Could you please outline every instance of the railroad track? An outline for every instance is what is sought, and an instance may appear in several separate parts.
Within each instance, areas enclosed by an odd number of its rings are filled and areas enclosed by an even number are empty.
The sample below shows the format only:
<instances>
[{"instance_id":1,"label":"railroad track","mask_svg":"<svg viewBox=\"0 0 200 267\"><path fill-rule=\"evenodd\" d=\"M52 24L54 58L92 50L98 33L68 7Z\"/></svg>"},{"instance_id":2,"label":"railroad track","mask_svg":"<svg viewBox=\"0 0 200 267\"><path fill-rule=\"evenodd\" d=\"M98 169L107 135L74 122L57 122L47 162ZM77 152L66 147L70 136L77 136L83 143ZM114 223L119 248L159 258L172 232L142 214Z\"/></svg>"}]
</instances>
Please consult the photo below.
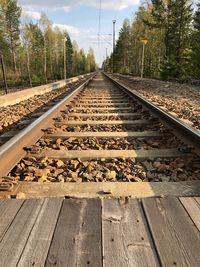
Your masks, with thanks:
<instances>
[{"instance_id":1,"label":"railroad track","mask_svg":"<svg viewBox=\"0 0 200 267\"><path fill-rule=\"evenodd\" d=\"M84 75L86 76L81 76L75 79L75 81L69 79L67 85L59 89L51 91L47 93L41 95L37 95L27 100L21 102L12 106L2 107L0 109L0 145L2 145L6 142L13 137L23 129L29 125L35 120L41 116L47 111L67 96L74 90L78 87L87 79L88 79L88 75Z\"/></svg>"},{"instance_id":2,"label":"railroad track","mask_svg":"<svg viewBox=\"0 0 200 267\"><path fill-rule=\"evenodd\" d=\"M83 182L166 182L193 181L200 180L199 133L161 110L150 102L146 101L126 88L102 74L98 74L93 80L87 81L55 106L40 117L29 126L2 146L0 150L0 158L1 196L16 196L20 191L21 186L27 183L31 189L33 183L43 185L48 183Z\"/></svg>"}]
</instances>

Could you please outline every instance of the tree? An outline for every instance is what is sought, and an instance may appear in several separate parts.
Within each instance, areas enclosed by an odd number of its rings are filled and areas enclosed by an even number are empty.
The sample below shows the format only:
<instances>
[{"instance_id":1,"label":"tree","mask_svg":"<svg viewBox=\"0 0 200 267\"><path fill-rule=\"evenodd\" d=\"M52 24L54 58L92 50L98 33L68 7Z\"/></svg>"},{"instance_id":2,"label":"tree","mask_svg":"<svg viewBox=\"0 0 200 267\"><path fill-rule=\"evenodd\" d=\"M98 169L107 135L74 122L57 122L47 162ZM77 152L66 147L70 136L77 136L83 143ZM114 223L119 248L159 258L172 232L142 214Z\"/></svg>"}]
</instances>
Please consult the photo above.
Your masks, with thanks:
<instances>
[{"instance_id":1,"label":"tree","mask_svg":"<svg viewBox=\"0 0 200 267\"><path fill-rule=\"evenodd\" d=\"M44 47L44 73L46 82L47 84L47 35L48 31L51 26L51 23L48 18L45 14L42 14L40 18L39 25L43 35Z\"/></svg>"},{"instance_id":2,"label":"tree","mask_svg":"<svg viewBox=\"0 0 200 267\"><path fill-rule=\"evenodd\" d=\"M29 30L29 29L28 25L24 25L26 26L22 29L22 37L23 43L25 50L25 52L27 56L27 68L29 80L30 85L32 88L32 83L30 67L30 54L32 43L32 34Z\"/></svg>"},{"instance_id":3,"label":"tree","mask_svg":"<svg viewBox=\"0 0 200 267\"><path fill-rule=\"evenodd\" d=\"M27 31L29 32L30 40L29 52L30 54L30 68L34 74L34 78L35 82L37 82L39 78L43 84L44 81L45 83L44 74L44 70L43 72L44 66L44 62L43 58L44 54L44 40L42 32L38 24L35 24L31 23L27 25Z\"/></svg>"},{"instance_id":4,"label":"tree","mask_svg":"<svg viewBox=\"0 0 200 267\"><path fill-rule=\"evenodd\" d=\"M145 23L151 27L159 28L164 31L165 57L162 74L164 78L174 77L179 78L184 78L188 70L184 61L188 59L187 51L188 53L190 46L190 28L192 17L192 4L190 0L152 0L152 10L151 14L154 21L147 21Z\"/></svg>"},{"instance_id":5,"label":"tree","mask_svg":"<svg viewBox=\"0 0 200 267\"><path fill-rule=\"evenodd\" d=\"M66 43L65 41L66 49L66 66L67 76L68 78L72 76L72 72L73 58L73 47L69 34L66 32L64 32L64 38L66 38Z\"/></svg>"},{"instance_id":6,"label":"tree","mask_svg":"<svg viewBox=\"0 0 200 267\"><path fill-rule=\"evenodd\" d=\"M197 5L197 9L194 16L193 24L194 30L192 36L192 58L194 74L194 78L196 79L200 79L200 1Z\"/></svg>"},{"instance_id":7,"label":"tree","mask_svg":"<svg viewBox=\"0 0 200 267\"><path fill-rule=\"evenodd\" d=\"M78 75L79 71L79 57L78 46L76 42L77 41L73 41L73 45L72 43L73 49L73 60L72 67L73 73L75 76Z\"/></svg>"},{"instance_id":8,"label":"tree","mask_svg":"<svg viewBox=\"0 0 200 267\"><path fill-rule=\"evenodd\" d=\"M20 40L19 35L20 37L20 28L19 30L20 25L21 7L19 7L16 0L1 0L0 5L1 3L1 14L3 14L3 17L1 17L2 22L1 31L4 39L9 48L12 55L13 67L15 72L17 72L16 57L16 50L17 48L20 44Z\"/></svg>"},{"instance_id":9,"label":"tree","mask_svg":"<svg viewBox=\"0 0 200 267\"><path fill-rule=\"evenodd\" d=\"M127 19L125 19L123 24L122 28L119 33L119 38L117 42L116 47L114 54L114 71L119 71L125 73L130 71L128 68L129 62L129 58L128 53L130 46L130 21Z\"/></svg>"},{"instance_id":10,"label":"tree","mask_svg":"<svg viewBox=\"0 0 200 267\"><path fill-rule=\"evenodd\" d=\"M79 56L80 54L79 59L79 68L80 74L84 74L86 71L86 65L87 61L86 63L86 57L84 49L81 49L79 53L80 53Z\"/></svg>"},{"instance_id":11,"label":"tree","mask_svg":"<svg viewBox=\"0 0 200 267\"><path fill-rule=\"evenodd\" d=\"M91 48L90 48L87 55L87 61L86 59L87 63L86 72L94 72L96 68L95 58L93 49Z\"/></svg>"},{"instance_id":12,"label":"tree","mask_svg":"<svg viewBox=\"0 0 200 267\"><path fill-rule=\"evenodd\" d=\"M66 38L66 60L67 76L69 77L78 75L94 69L95 64L94 55L90 49L88 56L85 56L85 51L78 49L77 45L72 44L69 34L60 30L59 28L54 26L45 14L42 14L38 23L30 21L21 20L21 9L17 4L17 0L0 0L0 52L3 56L7 79L9 87L16 86L32 86L46 83L48 78L49 82L56 79L63 79L64 75L63 74L63 50L64 38ZM3 74L0 68L0 79L3 80ZM17 65L16 62L16 54L17 56Z\"/></svg>"}]
</instances>

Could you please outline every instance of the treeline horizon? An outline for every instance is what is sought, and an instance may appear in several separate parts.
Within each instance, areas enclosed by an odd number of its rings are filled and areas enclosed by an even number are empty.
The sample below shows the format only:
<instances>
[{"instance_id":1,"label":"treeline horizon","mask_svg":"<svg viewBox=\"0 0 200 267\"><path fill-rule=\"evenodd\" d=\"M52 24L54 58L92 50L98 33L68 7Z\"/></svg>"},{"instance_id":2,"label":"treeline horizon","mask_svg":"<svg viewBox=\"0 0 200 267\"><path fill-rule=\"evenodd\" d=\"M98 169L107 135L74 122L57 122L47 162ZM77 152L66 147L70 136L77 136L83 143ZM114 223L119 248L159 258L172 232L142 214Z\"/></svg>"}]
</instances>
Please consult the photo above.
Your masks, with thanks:
<instances>
[{"instance_id":1,"label":"treeline horizon","mask_svg":"<svg viewBox=\"0 0 200 267\"><path fill-rule=\"evenodd\" d=\"M52 23L47 16L43 13L38 21L30 21L26 23L22 23L22 9L16 0L0 0L0 57L4 64L5 71L7 82L9 87L30 86L34 86L47 83L56 80L64 79L64 52L65 50L66 66L66 78L68 78L95 71L96 67L94 52L91 47L86 55L84 49L79 49L77 43L71 40L70 36L67 31L62 31L57 27L53 27ZM3 73L0 61L0 78L1 82L0 87L4 87L3 78Z\"/></svg>"},{"instance_id":2,"label":"treeline horizon","mask_svg":"<svg viewBox=\"0 0 200 267\"><path fill-rule=\"evenodd\" d=\"M147 0L145 3L140 5L132 20L125 19L122 27L119 33L119 37L113 54L104 61L103 66L107 71L140 76L142 68L142 59L144 54L144 76L165 79L189 80L194 79L200 80L200 1L198 0L196 4L189 0Z\"/></svg>"}]
</instances>

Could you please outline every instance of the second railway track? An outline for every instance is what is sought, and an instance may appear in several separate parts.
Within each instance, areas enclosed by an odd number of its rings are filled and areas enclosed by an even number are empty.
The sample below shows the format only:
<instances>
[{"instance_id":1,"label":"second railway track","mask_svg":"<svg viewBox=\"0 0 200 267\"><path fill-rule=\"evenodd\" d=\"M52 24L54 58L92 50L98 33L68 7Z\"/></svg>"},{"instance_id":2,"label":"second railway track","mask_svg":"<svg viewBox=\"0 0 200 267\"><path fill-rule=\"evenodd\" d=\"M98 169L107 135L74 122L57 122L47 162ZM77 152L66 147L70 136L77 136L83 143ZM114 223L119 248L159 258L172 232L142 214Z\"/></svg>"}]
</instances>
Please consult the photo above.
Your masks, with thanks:
<instances>
[{"instance_id":1,"label":"second railway track","mask_svg":"<svg viewBox=\"0 0 200 267\"><path fill-rule=\"evenodd\" d=\"M175 182L200 180L199 134L183 125L177 125L178 122L174 121L165 115L160 115L141 101L127 90L119 87L102 74L98 74L86 87L82 86L54 107L16 137L14 137L0 148L0 189L7 193L0 193L3 196L11 195L21 183L33 182L41 184L48 183L83 182Z\"/></svg>"}]
</instances>

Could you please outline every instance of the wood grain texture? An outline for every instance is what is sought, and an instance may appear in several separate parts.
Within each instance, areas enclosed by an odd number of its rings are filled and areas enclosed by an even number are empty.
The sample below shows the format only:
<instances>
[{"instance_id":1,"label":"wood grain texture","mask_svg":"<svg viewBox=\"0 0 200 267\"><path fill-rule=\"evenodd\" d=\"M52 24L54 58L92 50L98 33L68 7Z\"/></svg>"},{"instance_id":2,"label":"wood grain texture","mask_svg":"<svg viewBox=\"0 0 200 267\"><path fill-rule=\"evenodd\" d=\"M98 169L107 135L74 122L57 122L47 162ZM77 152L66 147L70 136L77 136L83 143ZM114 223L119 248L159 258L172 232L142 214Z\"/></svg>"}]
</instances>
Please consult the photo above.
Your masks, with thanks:
<instances>
[{"instance_id":1,"label":"wood grain texture","mask_svg":"<svg viewBox=\"0 0 200 267\"><path fill-rule=\"evenodd\" d=\"M121 108L115 107L106 107L108 108L104 107L106 108L102 107L101 108L97 107L91 108L92 107L88 108L90 107L86 108L88 107L83 108L77 107L73 107L72 110L76 110L76 112L78 111L89 110L87 111L99 110L103 110L101 111L106 110L112 110L118 112L120 112L122 110L135 110L135 108L133 107L119 107Z\"/></svg>"},{"instance_id":2,"label":"wood grain texture","mask_svg":"<svg viewBox=\"0 0 200 267\"><path fill-rule=\"evenodd\" d=\"M11 199L7 200L0 200L0 243L4 235L8 229L10 225L14 219L19 210L22 205L24 201L22 200L14 200Z\"/></svg>"},{"instance_id":3,"label":"wood grain texture","mask_svg":"<svg viewBox=\"0 0 200 267\"><path fill-rule=\"evenodd\" d=\"M69 117L77 116L78 117L91 117L91 116L95 117L99 117L106 116L104 117L120 116L124 117L131 116L141 116L141 113L133 112L131 113L69 113Z\"/></svg>"},{"instance_id":4,"label":"wood grain texture","mask_svg":"<svg viewBox=\"0 0 200 267\"><path fill-rule=\"evenodd\" d=\"M200 206L200 197L195 197L195 199Z\"/></svg>"},{"instance_id":5,"label":"wood grain texture","mask_svg":"<svg viewBox=\"0 0 200 267\"><path fill-rule=\"evenodd\" d=\"M103 249L103 266L108 267L121 267L125 266L138 267L150 267L159 266L153 245L151 241L142 211L141 206L137 200L130 200L127 202L112 199L103 200L102 215L103 222L102 223Z\"/></svg>"},{"instance_id":6,"label":"wood grain texture","mask_svg":"<svg viewBox=\"0 0 200 267\"><path fill-rule=\"evenodd\" d=\"M113 103L105 102L104 103L100 102L86 103L85 102L79 103L81 102L76 103L76 107L88 107L92 106L93 107L98 106L96 107L101 106L107 106L105 107L115 106L120 107L129 106L132 104L128 101L124 102L111 102Z\"/></svg>"},{"instance_id":7,"label":"wood grain texture","mask_svg":"<svg viewBox=\"0 0 200 267\"><path fill-rule=\"evenodd\" d=\"M88 199L76 200L66 199L63 204L54 235L45 266L65 266L69 267L80 266L82 267L87 266L93 266L97 267L102 266L101 239L101 201L96 199Z\"/></svg>"},{"instance_id":8,"label":"wood grain texture","mask_svg":"<svg viewBox=\"0 0 200 267\"><path fill-rule=\"evenodd\" d=\"M151 121L143 119L140 119L136 120L105 120L101 121L99 120L95 121L91 120L84 121L76 120L75 121L69 120L64 120L61 122L56 122L55 120L55 125L134 125L132 126L136 125L140 126L141 125L147 125L151 123Z\"/></svg>"},{"instance_id":9,"label":"wood grain texture","mask_svg":"<svg viewBox=\"0 0 200 267\"><path fill-rule=\"evenodd\" d=\"M178 199L176 198L151 198L142 200L144 208L148 221L157 249L163 267L179 266L188 267L200 267L200 259L199 255L200 247L200 236L199 232Z\"/></svg>"},{"instance_id":10,"label":"wood grain texture","mask_svg":"<svg viewBox=\"0 0 200 267\"><path fill-rule=\"evenodd\" d=\"M187 211L189 215L200 232L200 203L197 202L195 198L191 197L181 197L180 200L183 205Z\"/></svg>"},{"instance_id":11,"label":"wood grain texture","mask_svg":"<svg viewBox=\"0 0 200 267\"><path fill-rule=\"evenodd\" d=\"M16 266L18 262L21 255L30 233L34 225L42 204L44 200L26 200L23 204L13 221L3 238L0 244L0 266L3 267L12 266Z\"/></svg>"},{"instance_id":12,"label":"wood grain texture","mask_svg":"<svg viewBox=\"0 0 200 267\"><path fill-rule=\"evenodd\" d=\"M80 117L103 117L101 116L106 117L118 116L122 117L135 116L141 116L141 113L135 112L126 113L122 113L116 112L118 113L110 113L112 114L108 113L69 113L69 117L75 117L73 116Z\"/></svg>"},{"instance_id":13,"label":"wood grain texture","mask_svg":"<svg viewBox=\"0 0 200 267\"><path fill-rule=\"evenodd\" d=\"M71 137L84 138L90 137L103 138L113 138L117 137L121 138L126 137L147 137L166 136L167 138L167 135L157 131L151 131L135 132L127 131L125 132L58 132L51 134L47 134L43 137L45 138L49 138L53 139L60 138L67 138Z\"/></svg>"},{"instance_id":14,"label":"wood grain texture","mask_svg":"<svg viewBox=\"0 0 200 267\"><path fill-rule=\"evenodd\" d=\"M54 198L50 199L46 199L43 204L41 210L33 228L30 235L25 247L22 255L18 264L19 267L38 266L44 266L52 238L55 228L63 200L63 198Z\"/></svg>"},{"instance_id":15,"label":"wood grain texture","mask_svg":"<svg viewBox=\"0 0 200 267\"><path fill-rule=\"evenodd\" d=\"M79 158L87 160L90 159L112 158L136 158L139 160L150 158L172 158L176 157L181 156L181 152L178 151L178 149L151 149L147 150L143 149L133 150L86 150L73 150L50 150L44 149L38 154L26 154L29 156L33 156L37 158L47 157L55 159L61 159L63 160Z\"/></svg>"}]
</instances>

